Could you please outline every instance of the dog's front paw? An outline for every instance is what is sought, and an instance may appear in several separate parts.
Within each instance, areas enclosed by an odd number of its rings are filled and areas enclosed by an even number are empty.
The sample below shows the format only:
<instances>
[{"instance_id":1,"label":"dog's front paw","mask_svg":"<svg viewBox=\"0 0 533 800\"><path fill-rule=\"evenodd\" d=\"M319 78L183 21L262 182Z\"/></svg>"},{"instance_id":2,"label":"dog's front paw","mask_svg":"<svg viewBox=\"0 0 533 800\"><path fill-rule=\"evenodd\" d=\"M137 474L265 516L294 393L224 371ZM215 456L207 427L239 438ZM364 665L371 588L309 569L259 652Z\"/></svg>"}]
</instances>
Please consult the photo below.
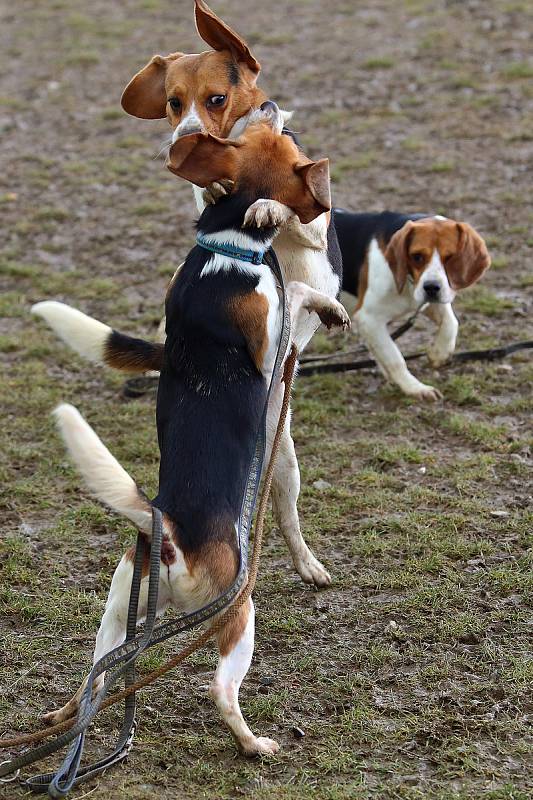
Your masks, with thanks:
<instances>
[{"instance_id":1,"label":"dog's front paw","mask_svg":"<svg viewBox=\"0 0 533 800\"><path fill-rule=\"evenodd\" d=\"M438 345L434 345L428 349L427 354L430 363L435 369L443 365L450 360L453 355L453 349L449 349L449 347L439 347Z\"/></svg>"},{"instance_id":2,"label":"dog's front paw","mask_svg":"<svg viewBox=\"0 0 533 800\"><path fill-rule=\"evenodd\" d=\"M212 183L203 190L202 195L202 199L206 205L215 205L221 198L230 194L233 188L234 182L228 179L223 179L223 180Z\"/></svg>"},{"instance_id":3,"label":"dog's front paw","mask_svg":"<svg viewBox=\"0 0 533 800\"><path fill-rule=\"evenodd\" d=\"M336 300L324 296L323 300L313 301L306 307L310 311L314 311L319 317L322 323L329 329L334 326L341 327L344 331L351 327L351 320L345 308Z\"/></svg>"},{"instance_id":4,"label":"dog's front paw","mask_svg":"<svg viewBox=\"0 0 533 800\"><path fill-rule=\"evenodd\" d=\"M264 737L254 737L254 739L248 743L241 745L241 749L244 755L248 757L252 757L260 755L274 755L279 752L280 748L279 744L274 740Z\"/></svg>"},{"instance_id":5,"label":"dog's front paw","mask_svg":"<svg viewBox=\"0 0 533 800\"><path fill-rule=\"evenodd\" d=\"M306 555L298 559L294 559L296 569L304 583L311 584L319 588L323 588L330 585L332 581L331 576L319 560L309 551Z\"/></svg>"},{"instance_id":6,"label":"dog's front paw","mask_svg":"<svg viewBox=\"0 0 533 800\"><path fill-rule=\"evenodd\" d=\"M243 227L255 227L259 228L270 227L278 227L295 215L294 212L286 206L274 200L264 199L259 199L250 206L245 215Z\"/></svg>"},{"instance_id":7,"label":"dog's front paw","mask_svg":"<svg viewBox=\"0 0 533 800\"><path fill-rule=\"evenodd\" d=\"M443 397L440 391L429 385L418 383L416 387L409 389L406 393L410 396L426 402L436 402L443 399Z\"/></svg>"}]
</instances>

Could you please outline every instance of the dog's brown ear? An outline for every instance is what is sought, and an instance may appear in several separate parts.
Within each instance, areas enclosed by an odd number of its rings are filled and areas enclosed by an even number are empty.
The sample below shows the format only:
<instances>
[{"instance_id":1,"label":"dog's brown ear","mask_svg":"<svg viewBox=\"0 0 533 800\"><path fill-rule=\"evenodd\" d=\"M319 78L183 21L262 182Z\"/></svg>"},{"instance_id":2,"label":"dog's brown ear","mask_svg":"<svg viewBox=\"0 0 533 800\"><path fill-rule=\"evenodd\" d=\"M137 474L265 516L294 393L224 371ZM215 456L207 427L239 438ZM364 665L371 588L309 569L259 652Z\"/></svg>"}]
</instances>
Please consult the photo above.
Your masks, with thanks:
<instances>
[{"instance_id":1,"label":"dog's brown ear","mask_svg":"<svg viewBox=\"0 0 533 800\"><path fill-rule=\"evenodd\" d=\"M153 56L149 63L133 77L126 87L121 98L121 105L128 114L144 119L150 119L165 118L167 99L165 88L165 79L169 64L183 56L183 53L172 53L165 57L158 55Z\"/></svg>"},{"instance_id":2,"label":"dog's brown ear","mask_svg":"<svg viewBox=\"0 0 533 800\"><path fill-rule=\"evenodd\" d=\"M294 205L294 210L301 222L305 224L312 221L321 214L331 209L331 202L329 168L329 161L327 158L316 162L309 161L295 166L295 171L302 179L304 186L304 195L299 204Z\"/></svg>"},{"instance_id":3,"label":"dog's brown ear","mask_svg":"<svg viewBox=\"0 0 533 800\"><path fill-rule=\"evenodd\" d=\"M414 232L414 225L412 221L408 221L405 225L392 236L385 251L385 257L394 276L398 292L401 294L404 288L408 274L408 252L410 241Z\"/></svg>"},{"instance_id":4,"label":"dog's brown ear","mask_svg":"<svg viewBox=\"0 0 533 800\"><path fill-rule=\"evenodd\" d=\"M208 133L200 132L180 137L171 146L166 163L167 168L173 173L201 187L205 187L215 182L226 179L235 181L237 169L237 158L236 153L240 143L233 140L223 139Z\"/></svg>"},{"instance_id":5,"label":"dog's brown ear","mask_svg":"<svg viewBox=\"0 0 533 800\"><path fill-rule=\"evenodd\" d=\"M458 238L457 251L445 263L445 269L451 287L456 291L465 288L476 282L490 266L491 260L485 243L481 236L467 223L456 223Z\"/></svg>"},{"instance_id":6,"label":"dog's brown ear","mask_svg":"<svg viewBox=\"0 0 533 800\"><path fill-rule=\"evenodd\" d=\"M197 30L201 38L215 50L220 51L229 50L236 61L245 63L254 75L254 84L261 69L259 62L254 57L245 41L216 15L203 0L195 0L195 18Z\"/></svg>"}]
</instances>

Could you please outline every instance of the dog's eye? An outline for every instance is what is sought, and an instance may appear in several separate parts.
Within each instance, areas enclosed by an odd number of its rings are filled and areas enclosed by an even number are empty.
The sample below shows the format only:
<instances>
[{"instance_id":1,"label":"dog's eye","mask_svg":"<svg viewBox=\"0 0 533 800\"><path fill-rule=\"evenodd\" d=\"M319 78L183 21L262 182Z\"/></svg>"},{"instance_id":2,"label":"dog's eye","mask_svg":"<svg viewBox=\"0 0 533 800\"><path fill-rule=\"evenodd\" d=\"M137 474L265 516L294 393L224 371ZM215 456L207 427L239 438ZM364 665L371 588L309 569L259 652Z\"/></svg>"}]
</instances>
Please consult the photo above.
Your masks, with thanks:
<instances>
[{"instance_id":1,"label":"dog's eye","mask_svg":"<svg viewBox=\"0 0 533 800\"><path fill-rule=\"evenodd\" d=\"M175 111L179 111L181 108L181 101L177 98L170 98L169 97L168 102L171 108Z\"/></svg>"},{"instance_id":2,"label":"dog's eye","mask_svg":"<svg viewBox=\"0 0 533 800\"><path fill-rule=\"evenodd\" d=\"M424 260L424 257L422 253L412 253L411 256L413 263L418 264L422 264Z\"/></svg>"},{"instance_id":3,"label":"dog's eye","mask_svg":"<svg viewBox=\"0 0 533 800\"><path fill-rule=\"evenodd\" d=\"M210 107L219 107L223 105L226 99L226 95L221 94L219 95L213 95L208 98L207 105Z\"/></svg>"}]
</instances>

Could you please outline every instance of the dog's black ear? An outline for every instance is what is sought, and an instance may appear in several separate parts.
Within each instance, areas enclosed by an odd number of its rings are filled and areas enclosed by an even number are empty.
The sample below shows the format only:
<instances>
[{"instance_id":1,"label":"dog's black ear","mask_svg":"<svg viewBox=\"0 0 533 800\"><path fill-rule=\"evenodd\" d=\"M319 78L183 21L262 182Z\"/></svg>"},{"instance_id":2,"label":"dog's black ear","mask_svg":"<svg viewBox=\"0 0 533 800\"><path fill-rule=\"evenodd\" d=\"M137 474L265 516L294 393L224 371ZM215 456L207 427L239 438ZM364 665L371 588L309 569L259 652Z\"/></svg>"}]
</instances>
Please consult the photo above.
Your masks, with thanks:
<instances>
[{"instance_id":1,"label":"dog's black ear","mask_svg":"<svg viewBox=\"0 0 533 800\"><path fill-rule=\"evenodd\" d=\"M456 291L465 288L476 282L490 266L491 260L485 243L481 236L467 223L456 223L458 239L456 252L445 263L445 270L451 287Z\"/></svg>"},{"instance_id":2,"label":"dog's black ear","mask_svg":"<svg viewBox=\"0 0 533 800\"><path fill-rule=\"evenodd\" d=\"M182 57L183 53L176 52L164 57L156 54L131 80L126 87L122 95L121 104L125 111L133 116L145 119L154 119L166 117L166 110L167 98L165 88L165 79L169 64Z\"/></svg>"},{"instance_id":3,"label":"dog's black ear","mask_svg":"<svg viewBox=\"0 0 533 800\"><path fill-rule=\"evenodd\" d=\"M244 62L252 73L254 83L258 76L261 68L259 63L254 57L245 41L216 15L203 0L195 0L195 18L197 30L201 38L216 51L229 51L237 62Z\"/></svg>"},{"instance_id":4,"label":"dog's black ear","mask_svg":"<svg viewBox=\"0 0 533 800\"><path fill-rule=\"evenodd\" d=\"M393 273L398 291L401 294L407 280L409 263L408 258L409 246L415 227L412 221L408 221L405 225L392 236L385 251L385 257Z\"/></svg>"}]
</instances>

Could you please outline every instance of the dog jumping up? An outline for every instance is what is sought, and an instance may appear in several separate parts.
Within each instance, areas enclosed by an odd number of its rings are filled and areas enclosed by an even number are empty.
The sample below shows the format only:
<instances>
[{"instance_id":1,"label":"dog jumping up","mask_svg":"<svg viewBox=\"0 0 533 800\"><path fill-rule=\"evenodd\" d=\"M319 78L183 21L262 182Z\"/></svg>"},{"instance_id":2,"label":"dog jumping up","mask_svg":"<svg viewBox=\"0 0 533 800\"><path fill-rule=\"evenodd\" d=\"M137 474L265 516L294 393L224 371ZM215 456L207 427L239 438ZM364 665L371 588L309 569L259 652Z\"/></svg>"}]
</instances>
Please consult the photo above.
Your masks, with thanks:
<instances>
[{"instance_id":1,"label":"dog jumping up","mask_svg":"<svg viewBox=\"0 0 533 800\"><path fill-rule=\"evenodd\" d=\"M457 292L477 282L490 266L490 257L483 239L469 224L438 216L389 212L357 214L334 208L333 217L343 257L343 289L357 297L357 304L353 319L363 340L370 350L383 374L406 394L424 400L435 401L442 397L437 389L420 381L410 373L399 349L387 331L387 324L407 313L413 313L419 309L437 325L437 334L428 351L429 361L435 368L445 363L454 351L459 326L451 305Z\"/></svg>"},{"instance_id":2,"label":"dog jumping up","mask_svg":"<svg viewBox=\"0 0 533 800\"><path fill-rule=\"evenodd\" d=\"M157 429L161 454L158 494L151 503L74 408L61 404L54 413L68 449L89 488L100 500L132 521L149 540L152 504L162 511L164 523L158 613L173 605L183 612L193 612L222 594L234 581L238 568L237 526L247 477L265 404L281 330L281 305L275 276L261 261L262 253L270 246L288 212L307 222L330 206L328 160L315 163L304 157L291 138L281 134L282 116L274 103L253 114L244 135L237 142L198 132L179 139L170 149L169 168L200 185L227 178L235 184L232 194L205 209L198 223L198 240L169 289L166 300L166 344L146 346L161 370L157 402ZM255 736L244 720L238 702L239 688L250 666L254 642L254 606L250 599L218 635L219 663L210 688L210 694L244 755L275 754L279 745L270 738ZM116 569L96 641L95 662L124 640L134 549L129 549ZM291 319L314 312L328 325L349 326L349 317L340 303L296 281L286 286ZM45 716L48 722L57 723L75 713L85 684L64 707ZM147 601L148 561L143 568L139 614L143 618ZM268 427L276 427L280 407L269 408ZM298 346L298 329L292 331L292 341ZM102 686L103 675L96 681L95 692ZM132 359L137 357L138 347L132 348Z\"/></svg>"},{"instance_id":3,"label":"dog jumping up","mask_svg":"<svg viewBox=\"0 0 533 800\"><path fill-rule=\"evenodd\" d=\"M185 135L200 131L222 137L236 138L245 130L252 113L268 98L257 85L261 67L245 40L214 14L203 0L195 0L195 20L199 35L213 49L199 54L172 53L166 56L156 55L131 79L122 96L122 106L129 114L142 119L166 118L173 129L172 140L174 145ZM279 232L276 241L276 252L286 281L300 281L332 298L338 297L342 272L341 256L330 212L322 212L309 222L292 213L278 213ZM110 327L84 316L71 325L74 315L49 303L40 303L34 308L67 343L73 345L83 356L132 372L158 371L157 360L160 349L137 340L137 350L131 338L113 335ZM329 573L308 547L301 533L297 504L300 488L300 473L289 423L284 430L273 480L272 494L276 521L291 553L294 565L304 582L321 587L332 582ZM231 190L231 179L222 178L204 186L192 185L199 211ZM293 321L301 351L321 324L318 314L303 312ZM80 335L70 338L73 327ZM285 122L290 114L281 112ZM286 136L295 137L284 128Z\"/></svg>"}]
</instances>

